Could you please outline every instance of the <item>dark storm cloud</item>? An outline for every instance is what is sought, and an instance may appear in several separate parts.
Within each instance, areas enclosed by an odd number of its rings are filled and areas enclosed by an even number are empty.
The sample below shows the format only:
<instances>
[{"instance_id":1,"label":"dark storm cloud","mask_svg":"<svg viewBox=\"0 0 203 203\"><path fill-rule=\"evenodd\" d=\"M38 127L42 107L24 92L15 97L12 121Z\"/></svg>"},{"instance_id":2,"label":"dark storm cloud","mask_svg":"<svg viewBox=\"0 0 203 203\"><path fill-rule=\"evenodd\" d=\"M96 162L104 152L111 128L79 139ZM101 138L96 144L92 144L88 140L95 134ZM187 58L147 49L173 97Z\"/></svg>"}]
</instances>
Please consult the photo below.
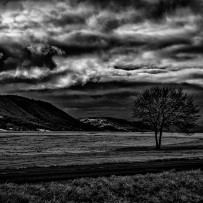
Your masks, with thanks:
<instances>
[{"instance_id":1,"label":"dark storm cloud","mask_svg":"<svg viewBox=\"0 0 203 203\"><path fill-rule=\"evenodd\" d=\"M116 83L111 82L107 83L91 83L87 84L82 87L78 85L68 89L53 90L49 90L40 92L39 91L29 92L29 98L35 98L40 99L43 94L43 99L50 102L63 109L68 113L76 117L101 116L108 116L132 119L132 105L135 98L139 93L148 88L155 86L163 86L160 84L138 83L114 82ZM170 86L179 88L180 87L184 89L187 93L192 94L195 99L195 103L199 105L202 108L203 89L198 89L199 87L192 86L188 84L167 84Z\"/></svg>"},{"instance_id":2,"label":"dark storm cloud","mask_svg":"<svg viewBox=\"0 0 203 203\"><path fill-rule=\"evenodd\" d=\"M85 19L84 16L77 14L71 13L73 14L65 14L61 15L56 12L52 12L50 17L48 17L47 21L45 20L46 23L51 24L52 24L57 27L66 26L68 24L80 24L85 23Z\"/></svg>"},{"instance_id":3,"label":"dark storm cloud","mask_svg":"<svg viewBox=\"0 0 203 203\"><path fill-rule=\"evenodd\" d=\"M75 31L77 32L72 32L69 36L61 41L56 40L52 40L48 43L59 48L64 51L66 56L76 56L86 54L94 54L101 53L107 51L109 51L113 49L121 47L125 50L125 47L131 47L135 46L138 47L146 45L147 42L143 41L139 39L133 39L129 38L127 39L117 36L102 34L96 34L93 32L87 32Z\"/></svg>"},{"instance_id":4,"label":"dark storm cloud","mask_svg":"<svg viewBox=\"0 0 203 203\"><path fill-rule=\"evenodd\" d=\"M2 0L1 3L0 11L1 9L2 11L5 10L18 11L22 11L23 9L23 5L20 0Z\"/></svg>"},{"instance_id":5,"label":"dark storm cloud","mask_svg":"<svg viewBox=\"0 0 203 203\"><path fill-rule=\"evenodd\" d=\"M185 8L189 7L193 10L192 11L200 13L202 12L202 1L196 0L173 0L167 1L161 0L159 1L155 1L155 3L153 5L152 10L149 15L155 18L161 18L165 16L167 14L165 13L170 13L175 11L176 9L181 8Z\"/></svg>"},{"instance_id":6,"label":"dark storm cloud","mask_svg":"<svg viewBox=\"0 0 203 203\"><path fill-rule=\"evenodd\" d=\"M127 0L129 1L123 0L110 0L112 1L106 0L86 0L86 2L87 2L101 8L109 8L113 10L115 9L117 11L118 9L122 9L130 7L138 9L144 9L145 12L149 14L150 12L150 16L154 17L158 16L162 17L165 13L169 12L173 12L176 9L180 7L190 7L195 11L200 11L201 1L197 0L172 0L168 1L162 0L135 0L137 1L131 0ZM73 5L84 2L83 0L74 0L70 1ZM147 9L152 8L149 10Z\"/></svg>"},{"instance_id":7,"label":"dark storm cloud","mask_svg":"<svg viewBox=\"0 0 203 203\"><path fill-rule=\"evenodd\" d=\"M158 0L150 1L146 0L132 1L73 1L69 0L63 1L15 1L3 2L2 7L1 23L3 31L0 37L0 41L10 41L11 44L1 45L1 71L19 70L16 74L9 72L11 77L23 74L24 69L47 68L51 71L54 69L60 71L64 69L71 70L69 75L60 77L59 84L54 82L56 89L61 88L79 83L83 84L94 79L104 81L130 80L154 82L158 79L168 82L183 82L182 75L188 75L190 68L198 67L202 63L201 59L202 21L202 1L198 0L192 1L184 0L172 1ZM36 89L50 88L54 88L50 81L41 86L37 84ZM169 66L177 66L180 73L175 76L173 74L173 69ZM157 66L156 70L150 70L151 65ZM40 78L44 74L41 70L41 74L35 74ZM161 70L163 66L168 67L166 71ZM190 62L188 68L188 64L184 63L186 60ZM64 58L57 58L60 54ZM130 68L114 68L117 67L129 67ZM199 68L195 71L198 75ZM190 77L190 82L194 79ZM148 68L141 68L144 66Z\"/></svg>"},{"instance_id":8,"label":"dark storm cloud","mask_svg":"<svg viewBox=\"0 0 203 203\"><path fill-rule=\"evenodd\" d=\"M0 77L1 93L7 93L11 92L38 98L42 97L67 110L76 115L91 115L91 111L95 116L99 112L103 112L102 116L110 113L114 115L129 115L129 107L133 99L138 93L146 88L156 85L166 84L177 86L182 86L191 93L195 92L197 100L200 104L201 99L203 84L202 80L203 70L203 0L110 0L53 0L41 1L25 0L13 1L0 1Z\"/></svg>"},{"instance_id":9,"label":"dark storm cloud","mask_svg":"<svg viewBox=\"0 0 203 203\"><path fill-rule=\"evenodd\" d=\"M168 37L161 39L155 39L150 43L149 44L148 49L150 50L154 49L152 50L157 50L162 49L173 46L174 45L186 45L190 46L192 43L192 39L187 36L179 36L171 38L170 37L169 35Z\"/></svg>"},{"instance_id":10,"label":"dark storm cloud","mask_svg":"<svg viewBox=\"0 0 203 203\"><path fill-rule=\"evenodd\" d=\"M176 54L181 53L187 53L198 54L198 53L202 54L203 52L203 42L202 44L189 46L185 46L181 47L175 51Z\"/></svg>"},{"instance_id":11,"label":"dark storm cloud","mask_svg":"<svg viewBox=\"0 0 203 203\"><path fill-rule=\"evenodd\" d=\"M62 51L59 49L52 46L45 45L41 44L29 45L31 46L25 47L20 44L12 42L10 43L1 43L0 41L0 53L2 53L2 57L0 59L0 65L1 63L0 71L12 70L14 69L23 67L30 68L37 66L38 67L47 67L51 69L55 68L56 66L52 58L53 56L58 55L62 55Z\"/></svg>"},{"instance_id":12,"label":"dark storm cloud","mask_svg":"<svg viewBox=\"0 0 203 203\"><path fill-rule=\"evenodd\" d=\"M0 42L0 52L2 55L2 57L0 59L0 63L1 65L0 70L2 71L14 69L19 65L20 61L24 54L19 45L12 43L11 45L10 43L6 44L1 44Z\"/></svg>"}]
</instances>

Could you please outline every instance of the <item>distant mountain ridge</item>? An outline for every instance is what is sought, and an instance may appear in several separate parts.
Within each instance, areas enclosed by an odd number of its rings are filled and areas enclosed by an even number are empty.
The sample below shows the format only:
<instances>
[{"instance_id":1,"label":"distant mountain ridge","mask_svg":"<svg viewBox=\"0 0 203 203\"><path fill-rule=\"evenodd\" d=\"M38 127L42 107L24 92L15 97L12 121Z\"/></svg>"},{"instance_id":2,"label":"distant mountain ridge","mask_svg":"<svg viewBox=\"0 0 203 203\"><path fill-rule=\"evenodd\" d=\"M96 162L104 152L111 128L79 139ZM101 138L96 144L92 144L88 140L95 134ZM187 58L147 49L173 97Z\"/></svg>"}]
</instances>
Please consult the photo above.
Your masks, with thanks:
<instances>
[{"instance_id":1,"label":"distant mountain ridge","mask_svg":"<svg viewBox=\"0 0 203 203\"><path fill-rule=\"evenodd\" d=\"M108 131L112 131L129 132L133 132L147 130L148 128L148 127L143 125L142 123L138 122L132 122L127 120L110 117L89 117L87 118L83 118L79 120L82 122L88 124L90 124L103 130Z\"/></svg>"},{"instance_id":2,"label":"distant mountain ridge","mask_svg":"<svg viewBox=\"0 0 203 203\"><path fill-rule=\"evenodd\" d=\"M149 126L147 126L140 122L132 122L127 120L110 117L87 117L89 118L84 118L80 119L81 122L92 125L105 131L111 131L130 132L138 132L147 131L151 131ZM194 132L199 133L203 132L203 127L201 124L197 126L191 131Z\"/></svg>"},{"instance_id":3,"label":"distant mountain ridge","mask_svg":"<svg viewBox=\"0 0 203 203\"><path fill-rule=\"evenodd\" d=\"M53 105L47 102L37 100L29 99L24 97L12 95L0 95L0 129L5 130L63 130L72 130L77 131L75 130L95 131L100 130L95 127L88 124L85 124L67 114Z\"/></svg>"}]
</instances>

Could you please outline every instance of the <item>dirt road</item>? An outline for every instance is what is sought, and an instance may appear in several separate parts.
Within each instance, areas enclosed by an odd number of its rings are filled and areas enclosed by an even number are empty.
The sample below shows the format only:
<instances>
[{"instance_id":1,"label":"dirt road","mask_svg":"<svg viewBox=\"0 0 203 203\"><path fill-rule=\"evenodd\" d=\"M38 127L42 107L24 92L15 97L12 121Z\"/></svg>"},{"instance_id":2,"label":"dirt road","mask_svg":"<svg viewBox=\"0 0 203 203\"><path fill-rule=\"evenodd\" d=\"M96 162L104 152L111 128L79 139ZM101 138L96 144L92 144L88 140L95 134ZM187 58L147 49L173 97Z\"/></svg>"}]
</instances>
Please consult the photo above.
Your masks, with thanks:
<instances>
[{"instance_id":1,"label":"dirt road","mask_svg":"<svg viewBox=\"0 0 203 203\"><path fill-rule=\"evenodd\" d=\"M74 166L46 167L41 167L21 169L6 169L0 170L0 183L8 182L23 183L29 182L33 182L54 181L67 180L84 177L94 177L116 175L129 175L151 173L156 173L170 170L174 169L178 171L182 170L203 169L203 160L198 159L192 160L174 160L164 161L146 162L124 163L101 164Z\"/></svg>"}]
</instances>

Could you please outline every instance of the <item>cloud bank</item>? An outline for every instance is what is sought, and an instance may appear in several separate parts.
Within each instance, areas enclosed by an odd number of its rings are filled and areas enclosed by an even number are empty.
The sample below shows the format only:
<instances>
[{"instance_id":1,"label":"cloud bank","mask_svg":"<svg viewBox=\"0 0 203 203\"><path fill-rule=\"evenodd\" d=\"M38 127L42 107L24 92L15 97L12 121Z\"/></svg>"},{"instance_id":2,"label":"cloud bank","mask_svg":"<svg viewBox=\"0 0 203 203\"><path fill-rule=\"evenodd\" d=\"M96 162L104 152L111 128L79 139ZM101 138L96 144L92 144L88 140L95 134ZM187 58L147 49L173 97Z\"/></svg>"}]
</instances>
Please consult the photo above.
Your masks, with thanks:
<instances>
[{"instance_id":1,"label":"cloud bank","mask_svg":"<svg viewBox=\"0 0 203 203\"><path fill-rule=\"evenodd\" d=\"M198 88L198 94L202 96L203 81L203 0L120 0L47 0L43 1L21 0L13 1L0 1L0 79L1 93L19 93L26 92L36 97L41 92L47 92L46 98L54 101L59 97L58 104L66 108L82 108L88 110L87 104L92 102L96 112L101 112L102 104L106 109L126 105L125 100L118 104L118 98L122 93L128 102L140 91L135 87L147 87L159 84L170 84L180 86L190 85L194 93ZM64 105L62 95L68 96L73 103L78 99L78 106ZM87 90L88 83L91 85L91 91Z\"/></svg>"},{"instance_id":2,"label":"cloud bank","mask_svg":"<svg viewBox=\"0 0 203 203\"><path fill-rule=\"evenodd\" d=\"M200 0L181 0L175 1L157 0L149 1L145 0L131 1L104 1L66 0L56 1L53 0L49 1L6 1L1 3L0 28L0 83L9 86L13 83L18 84L16 87L21 90L34 90L68 88L74 85L83 84L94 81L99 82L122 81L143 82L186 83L196 85L203 87L202 77L203 77L202 61L203 41L203 2Z\"/></svg>"}]
</instances>

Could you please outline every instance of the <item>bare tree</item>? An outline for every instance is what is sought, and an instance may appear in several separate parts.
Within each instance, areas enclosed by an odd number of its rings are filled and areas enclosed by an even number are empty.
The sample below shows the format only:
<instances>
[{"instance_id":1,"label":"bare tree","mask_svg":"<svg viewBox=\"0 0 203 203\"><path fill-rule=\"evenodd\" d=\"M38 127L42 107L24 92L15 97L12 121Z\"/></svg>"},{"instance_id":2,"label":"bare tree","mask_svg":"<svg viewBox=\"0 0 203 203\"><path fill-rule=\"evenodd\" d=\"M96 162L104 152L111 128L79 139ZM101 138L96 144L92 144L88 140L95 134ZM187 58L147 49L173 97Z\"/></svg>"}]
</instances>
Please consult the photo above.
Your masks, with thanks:
<instances>
[{"instance_id":1,"label":"bare tree","mask_svg":"<svg viewBox=\"0 0 203 203\"><path fill-rule=\"evenodd\" d=\"M148 89L139 95L134 102L133 111L133 116L137 119L150 127L150 130L153 130L155 134L156 149L160 149L161 145L162 135L163 131L172 132L176 131L181 133L188 134L190 133L190 129L195 126L199 116L199 109L194 103L192 96L185 94L182 89L177 89L169 87L164 87L162 88L156 87L154 88Z\"/></svg>"}]
</instances>

